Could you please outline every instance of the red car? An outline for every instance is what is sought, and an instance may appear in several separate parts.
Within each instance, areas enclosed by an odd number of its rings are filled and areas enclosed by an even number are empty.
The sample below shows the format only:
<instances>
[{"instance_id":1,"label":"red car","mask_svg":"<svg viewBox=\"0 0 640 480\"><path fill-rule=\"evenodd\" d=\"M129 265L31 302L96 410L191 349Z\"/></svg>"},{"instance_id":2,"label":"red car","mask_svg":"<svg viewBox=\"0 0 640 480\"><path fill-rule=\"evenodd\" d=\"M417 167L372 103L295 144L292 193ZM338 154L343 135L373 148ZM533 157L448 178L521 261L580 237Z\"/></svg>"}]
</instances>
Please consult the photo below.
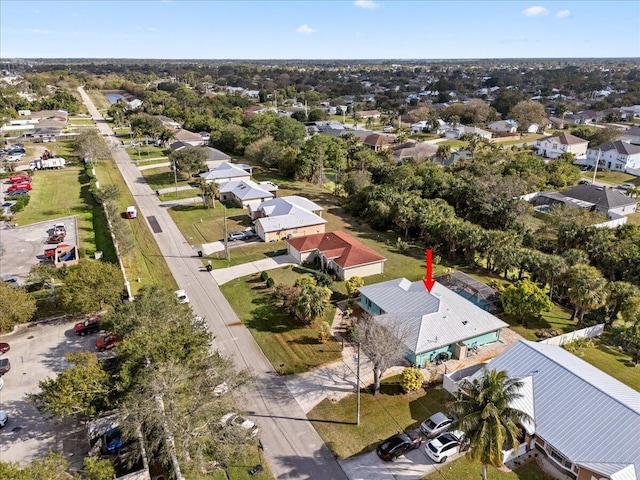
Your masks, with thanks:
<instances>
[{"instance_id":1,"label":"red car","mask_svg":"<svg viewBox=\"0 0 640 480\"><path fill-rule=\"evenodd\" d=\"M23 182L21 183L15 183L10 186L7 190L7 193L22 189L25 190L31 190L32 188L31 184L27 182Z\"/></svg>"},{"instance_id":2,"label":"red car","mask_svg":"<svg viewBox=\"0 0 640 480\"><path fill-rule=\"evenodd\" d=\"M57 245L57 246L53 248L47 249L44 252L45 258L49 258L53 257L56 251L57 250L66 247L68 247L68 245L64 243L62 243Z\"/></svg>"},{"instance_id":3,"label":"red car","mask_svg":"<svg viewBox=\"0 0 640 480\"><path fill-rule=\"evenodd\" d=\"M117 339L113 333L110 333L105 336L98 338L95 342L95 346L97 350L101 352L115 347L117 343Z\"/></svg>"},{"instance_id":4,"label":"red car","mask_svg":"<svg viewBox=\"0 0 640 480\"><path fill-rule=\"evenodd\" d=\"M83 322L76 323L74 326L74 332L78 335L82 336L92 332L96 332L100 330L100 317L91 317Z\"/></svg>"},{"instance_id":5,"label":"red car","mask_svg":"<svg viewBox=\"0 0 640 480\"><path fill-rule=\"evenodd\" d=\"M9 177L9 182L12 183L30 182L32 178L31 176L23 174L19 174L17 175L13 175Z\"/></svg>"},{"instance_id":6,"label":"red car","mask_svg":"<svg viewBox=\"0 0 640 480\"><path fill-rule=\"evenodd\" d=\"M5 353L9 351L10 349L10 344L5 342L1 342L3 343L0 343L0 353Z\"/></svg>"}]
</instances>

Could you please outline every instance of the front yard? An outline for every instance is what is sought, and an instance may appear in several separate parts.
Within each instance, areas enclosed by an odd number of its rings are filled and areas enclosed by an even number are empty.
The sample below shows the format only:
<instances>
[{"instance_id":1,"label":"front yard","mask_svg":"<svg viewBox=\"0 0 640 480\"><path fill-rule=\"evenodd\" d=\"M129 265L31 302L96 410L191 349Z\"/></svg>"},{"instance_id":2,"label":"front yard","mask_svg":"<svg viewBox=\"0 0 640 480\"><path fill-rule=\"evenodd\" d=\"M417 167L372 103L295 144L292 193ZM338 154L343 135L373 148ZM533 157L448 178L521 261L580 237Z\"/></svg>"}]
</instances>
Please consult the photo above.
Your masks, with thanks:
<instances>
[{"instance_id":1,"label":"front yard","mask_svg":"<svg viewBox=\"0 0 640 480\"><path fill-rule=\"evenodd\" d=\"M257 274L234 280L221 286L221 290L242 322L249 330L277 373L286 375L304 372L321 365L340 359L342 354L342 345L333 338L323 345L317 341L320 329L305 325L276 306L271 298L271 288L267 288L264 281ZM301 274L292 267L269 271L269 276L277 282L292 286ZM323 319L331 323L336 309L331 307Z\"/></svg>"},{"instance_id":2,"label":"front yard","mask_svg":"<svg viewBox=\"0 0 640 480\"><path fill-rule=\"evenodd\" d=\"M493 467L488 467L487 472L487 480L552 480L555 478L545 474L534 460L514 471L506 472L500 471ZM447 464L445 478L458 479L464 479L481 478L482 464L478 461L472 461L466 455L458 459ZM440 471L427 476L422 480L441 480L443 475Z\"/></svg>"}]
</instances>

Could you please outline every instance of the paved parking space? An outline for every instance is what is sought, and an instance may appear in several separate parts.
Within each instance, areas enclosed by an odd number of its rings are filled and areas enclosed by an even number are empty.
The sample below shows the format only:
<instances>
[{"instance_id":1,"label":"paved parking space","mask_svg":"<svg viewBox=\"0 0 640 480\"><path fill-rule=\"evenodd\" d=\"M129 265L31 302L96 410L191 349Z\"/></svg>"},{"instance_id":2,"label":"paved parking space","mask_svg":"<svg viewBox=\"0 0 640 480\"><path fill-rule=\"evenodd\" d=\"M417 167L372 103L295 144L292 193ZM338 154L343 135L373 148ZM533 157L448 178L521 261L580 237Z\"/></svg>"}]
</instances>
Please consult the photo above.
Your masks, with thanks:
<instances>
[{"instance_id":1,"label":"paved parking space","mask_svg":"<svg viewBox=\"0 0 640 480\"><path fill-rule=\"evenodd\" d=\"M62 371L68 364L64 356L68 352L87 350L94 351L94 343L98 334L79 337L73 333L73 326L76 321L62 320L20 328L16 333L0 336L0 341L9 343L11 348L4 356L11 360L11 370L3 376L4 387L0 392L0 409L8 411L9 421L0 431L0 461L26 463L51 451L62 452L71 460L74 466L81 467L82 456L87 450L86 440L81 426L75 421L60 423L48 419L46 415L39 413L33 404L27 401L26 394L39 392L38 383L46 378Z\"/></svg>"},{"instance_id":2,"label":"paved parking space","mask_svg":"<svg viewBox=\"0 0 640 480\"><path fill-rule=\"evenodd\" d=\"M77 245L77 225L75 216L69 216L18 227L11 227L5 222L1 222L0 231L1 252L0 257L0 271L4 275L13 275L17 277L24 283L32 267L40 262L44 257L44 248L53 247L53 244L46 243L55 223L64 223L66 227L66 235L64 243L71 245Z\"/></svg>"},{"instance_id":3,"label":"paved parking space","mask_svg":"<svg viewBox=\"0 0 640 480\"><path fill-rule=\"evenodd\" d=\"M341 460L339 462L343 470L350 480L417 480L421 479L425 476L443 468L447 469L446 465L460 456L459 454L455 455L444 464L434 464L432 460L428 457L424 450L425 442L421 447L415 450L409 452L404 456L399 457L395 462L384 462L377 455L375 451Z\"/></svg>"}]
</instances>

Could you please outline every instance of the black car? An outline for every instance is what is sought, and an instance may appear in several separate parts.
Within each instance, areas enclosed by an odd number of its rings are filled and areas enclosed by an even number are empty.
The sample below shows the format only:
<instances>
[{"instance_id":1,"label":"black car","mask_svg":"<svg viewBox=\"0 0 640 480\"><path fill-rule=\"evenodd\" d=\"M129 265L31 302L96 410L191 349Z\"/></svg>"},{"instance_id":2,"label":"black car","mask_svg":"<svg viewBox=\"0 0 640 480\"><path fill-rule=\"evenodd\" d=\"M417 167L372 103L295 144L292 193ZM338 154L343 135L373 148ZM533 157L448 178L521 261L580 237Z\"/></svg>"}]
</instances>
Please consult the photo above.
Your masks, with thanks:
<instances>
[{"instance_id":1,"label":"black car","mask_svg":"<svg viewBox=\"0 0 640 480\"><path fill-rule=\"evenodd\" d=\"M388 438L379 445L376 452L382 460L394 462L399 456L403 455L409 451L419 448L422 443L423 439L418 431L411 431L407 432L399 433Z\"/></svg>"},{"instance_id":2,"label":"black car","mask_svg":"<svg viewBox=\"0 0 640 480\"><path fill-rule=\"evenodd\" d=\"M25 189L18 189L7 194L7 197L13 197L27 195L29 194L29 191Z\"/></svg>"}]
</instances>

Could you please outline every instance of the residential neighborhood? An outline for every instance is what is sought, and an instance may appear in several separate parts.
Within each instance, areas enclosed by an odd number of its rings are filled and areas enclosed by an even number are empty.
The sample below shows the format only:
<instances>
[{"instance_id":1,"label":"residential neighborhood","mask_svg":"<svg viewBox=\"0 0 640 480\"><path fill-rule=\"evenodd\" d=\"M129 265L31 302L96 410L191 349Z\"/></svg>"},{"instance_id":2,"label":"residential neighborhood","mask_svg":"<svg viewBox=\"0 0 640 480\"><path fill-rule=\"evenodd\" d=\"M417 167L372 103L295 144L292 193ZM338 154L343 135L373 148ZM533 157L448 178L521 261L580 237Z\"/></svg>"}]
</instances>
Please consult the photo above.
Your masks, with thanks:
<instances>
[{"instance_id":1,"label":"residential neighborhood","mask_svg":"<svg viewBox=\"0 0 640 480\"><path fill-rule=\"evenodd\" d=\"M68 18L107 15L102 5L33 4L54 22L45 31L36 12L19 48L6 32L21 10L12 2L3 9L0 66L0 204L0 477L104 480L265 479L382 480L481 479L519 480L640 480L640 113L640 76L636 56L624 57L615 37L600 40L609 55L562 56L576 49L559 22L599 21L582 1L561 7L517 7L520 28L544 42L545 49L530 42L500 39L492 47L474 25L477 43L460 31L470 58L419 59L424 51L409 25L441 8L452 18L462 15L447 3L395 2L307 2L295 6L301 12L316 12L296 28L278 3L234 4L224 1L198 4L166 2L154 9L130 1L126 25L112 25L103 46L85 36L87 51L60 42L58 26L74 31ZM493 19L513 7L474 2L464 7L497 32ZM391 30L410 45L394 59L395 42L373 40L373 26L378 37ZM351 41L321 20L328 16L352 22ZM555 20L558 38L551 51L540 24ZM214 18L221 24L195 38L198 21ZM632 9L613 1L609 10L632 19ZM279 21L280 46L264 24ZM327 53L304 58L319 39ZM475 43L482 44L490 58L474 58ZM456 42L442 41L432 46L438 53ZM251 42L253 55L232 53ZM350 60L357 47L367 54L360 60ZM514 58L511 48L535 49ZM245 38L237 35L242 10ZM144 18L149 27L135 27L135 18ZM132 53L119 50L123 37Z\"/></svg>"}]
</instances>

